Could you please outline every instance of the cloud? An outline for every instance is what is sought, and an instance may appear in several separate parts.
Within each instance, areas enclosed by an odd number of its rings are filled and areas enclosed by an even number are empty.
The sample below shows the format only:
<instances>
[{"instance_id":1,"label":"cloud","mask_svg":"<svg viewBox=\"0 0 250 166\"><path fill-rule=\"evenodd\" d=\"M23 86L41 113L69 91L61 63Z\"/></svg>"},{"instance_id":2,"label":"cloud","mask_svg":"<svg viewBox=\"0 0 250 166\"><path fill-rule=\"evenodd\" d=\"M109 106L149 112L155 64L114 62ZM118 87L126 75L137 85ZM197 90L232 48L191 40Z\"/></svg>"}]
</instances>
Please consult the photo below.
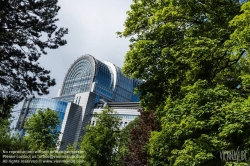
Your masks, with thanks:
<instances>
[{"instance_id":1,"label":"cloud","mask_svg":"<svg viewBox=\"0 0 250 166\"><path fill-rule=\"evenodd\" d=\"M124 30L124 22L127 16L126 13L130 8L131 1L123 0L108 0L102 1L98 0L71 0L73 1L60 0L59 5L61 8L58 15L59 20L57 23L58 27L65 27L69 28L69 34L65 37L68 43L67 45L55 50L48 50L48 55L41 57L40 64L46 69L50 69L52 78L56 78L57 85L51 88L50 91L49 97L53 97L57 95L57 91L61 87L65 74L70 66L76 59L82 55L89 54L102 61L109 61L120 67L122 67L125 55L128 50L129 40L122 38L117 38L116 32Z\"/></svg>"},{"instance_id":2,"label":"cloud","mask_svg":"<svg viewBox=\"0 0 250 166\"><path fill-rule=\"evenodd\" d=\"M128 50L129 40L122 38L117 38L116 32L124 30L124 22L127 16L126 13L130 8L131 0L107 0L103 1L99 0L60 0L59 5L61 8L58 14L59 21L55 24L59 27L67 27L69 30L69 34L65 36L68 44L55 50L47 50L48 54L42 56L39 60L40 65L46 69L51 71L51 77L56 79L56 85L50 88L50 94L43 97L53 97L57 96L58 90L61 88L65 74L70 66L76 59L82 55L89 54L102 61L109 61L120 67L122 67L125 55ZM20 103L14 110L21 109L22 103Z\"/></svg>"}]
</instances>

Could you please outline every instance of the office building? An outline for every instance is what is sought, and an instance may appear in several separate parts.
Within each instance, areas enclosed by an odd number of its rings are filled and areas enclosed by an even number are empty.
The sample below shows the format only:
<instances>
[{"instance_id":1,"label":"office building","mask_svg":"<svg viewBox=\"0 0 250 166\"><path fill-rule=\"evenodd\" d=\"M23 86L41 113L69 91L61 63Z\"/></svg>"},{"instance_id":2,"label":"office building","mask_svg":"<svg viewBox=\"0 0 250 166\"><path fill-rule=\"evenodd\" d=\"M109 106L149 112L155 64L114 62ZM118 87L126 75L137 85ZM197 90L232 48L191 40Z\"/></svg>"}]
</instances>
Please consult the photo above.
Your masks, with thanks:
<instances>
[{"instance_id":1,"label":"office building","mask_svg":"<svg viewBox=\"0 0 250 166\"><path fill-rule=\"evenodd\" d=\"M95 117L93 116L93 112L99 112L107 105L116 110L118 116L122 117L121 123L121 127L125 126L139 114L137 110L139 109L138 103L139 101L139 95L134 94L134 90L140 83L140 81L131 79L124 76L120 68L110 62L102 62L89 55L84 55L77 59L70 67L66 74L61 88L59 91L58 96L51 99L47 98L30 98L25 100L16 128L22 135L23 131L22 128L25 120L32 114L36 112L38 109L49 108L57 111L61 121L62 122L58 129L61 133L58 140L63 143L57 148L61 150L66 148L67 144L73 144L74 142L78 142L85 132L85 127L89 124L95 123Z\"/></svg>"}]
</instances>

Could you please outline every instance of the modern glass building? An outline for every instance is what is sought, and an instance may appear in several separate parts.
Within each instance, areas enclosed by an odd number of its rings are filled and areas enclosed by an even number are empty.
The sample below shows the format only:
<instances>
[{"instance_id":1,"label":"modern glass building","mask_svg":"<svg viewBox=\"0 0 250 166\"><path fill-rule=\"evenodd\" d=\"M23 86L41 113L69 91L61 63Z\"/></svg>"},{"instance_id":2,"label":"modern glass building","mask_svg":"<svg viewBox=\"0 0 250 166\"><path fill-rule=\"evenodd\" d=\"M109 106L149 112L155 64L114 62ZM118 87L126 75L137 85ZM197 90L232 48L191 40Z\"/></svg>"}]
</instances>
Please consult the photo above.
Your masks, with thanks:
<instances>
[{"instance_id":1,"label":"modern glass building","mask_svg":"<svg viewBox=\"0 0 250 166\"><path fill-rule=\"evenodd\" d=\"M133 80L128 78L123 75L120 68L111 63L106 61L102 62L96 59L90 55L86 55L77 59L71 66L66 75L61 89L57 98L58 99L63 100L69 102L73 102L76 94L81 93L88 92L92 92L96 94L96 102L100 97L108 101L127 102L139 102L139 96L134 94L134 88L140 84L140 80Z\"/></svg>"},{"instance_id":2,"label":"modern glass building","mask_svg":"<svg viewBox=\"0 0 250 166\"><path fill-rule=\"evenodd\" d=\"M24 132L23 128L22 130L25 120L25 119L29 118L31 115L35 113L39 110L43 110L47 108L57 111L60 121L62 122L64 118L66 108L68 104L67 102L57 100L53 99L45 98L35 98L31 97L33 98L29 98L24 101L22 109L17 123L16 128L17 129L20 131L20 136L23 136ZM57 131L60 132L61 130L61 126L60 124L57 128Z\"/></svg>"},{"instance_id":3,"label":"modern glass building","mask_svg":"<svg viewBox=\"0 0 250 166\"><path fill-rule=\"evenodd\" d=\"M65 149L68 143L72 144L79 141L80 137L84 135L86 126L92 121L94 109L97 109L99 103L118 102L139 102L139 96L134 93L134 89L140 84L140 80L135 80L125 77L122 73L121 69L112 63L106 61L102 62L89 55L84 55L77 59L70 67L66 74L61 88L59 91L58 96L52 99L44 98L32 98L25 101L18 121L16 129L22 131L24 120L41 108L49 108L57 111L62 122L58 129L61 133L58 140L63 143L57 148L60 150ZM135 113L126 116L126 111L122 110L121 117L128 118L129 122L139 114ZM131 108L127 111L131 113Z\"/></svg>"}]
</instances>

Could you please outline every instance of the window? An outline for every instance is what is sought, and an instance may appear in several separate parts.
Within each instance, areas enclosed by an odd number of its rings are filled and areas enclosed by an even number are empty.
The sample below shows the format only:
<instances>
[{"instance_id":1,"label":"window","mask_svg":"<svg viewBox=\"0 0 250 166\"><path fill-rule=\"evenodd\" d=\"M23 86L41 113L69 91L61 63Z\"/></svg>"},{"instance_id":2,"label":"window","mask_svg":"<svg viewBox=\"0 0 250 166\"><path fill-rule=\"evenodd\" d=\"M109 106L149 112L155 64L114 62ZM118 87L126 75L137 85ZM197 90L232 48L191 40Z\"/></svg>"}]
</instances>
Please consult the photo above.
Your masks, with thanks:
<instances>
[{"instance_id":1,"label":"window","mask_svg":"<svg viewBox=\"0 0 250 166\"><path fill-rule=\"evenodd\" d=\"M74 94L87 91L89 86L83 86L85 85L89 85L91 82L91 76L93 71L92 70L92 66L91 62L87 59L81 59L72 66L67 75L63 86L65 87L62 90L62 95L67 95Z\"/></svg>"},{"instance_id":2,"label":"window","mask_svg":"<svg viewBox=\"0 0 250 166\"><path fill-rule=\"evenodd\" d=\"M120 127L122 127L123 123L124 122L120 122Z\"/></svg>"},{"instance_id":3,"label":"window","mask_svg":"<svg viewBox=\"0 0 250 166\"><path fill-rule=\"evenodd\" d=\"M80 95L79 97L77 105L78 104L79 104L81 97Z\"/></svg>"}]
</instances>

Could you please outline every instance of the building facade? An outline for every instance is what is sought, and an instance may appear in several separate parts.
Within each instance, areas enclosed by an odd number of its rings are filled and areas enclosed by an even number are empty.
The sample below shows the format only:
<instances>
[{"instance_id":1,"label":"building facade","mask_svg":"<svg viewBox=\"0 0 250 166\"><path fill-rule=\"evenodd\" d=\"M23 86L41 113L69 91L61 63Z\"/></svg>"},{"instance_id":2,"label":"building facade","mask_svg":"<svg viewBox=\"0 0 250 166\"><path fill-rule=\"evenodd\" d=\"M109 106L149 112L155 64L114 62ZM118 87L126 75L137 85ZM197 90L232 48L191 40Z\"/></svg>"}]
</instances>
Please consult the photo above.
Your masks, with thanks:
<instances>
[{"instance_id":1,"label":"building facade","mask_svg":"<svg viewBox=\"0 0 250 166\"><path fill-rule=\"evenodd\" d=\"M59 96L55 98L58 99L69 102L74 102L75 96L76 94L81 93L88 92L92 92L96 94L96 100L103 99L108 101L123 102L139 102L139 96L134 94L134 88L140 84L140 80L133 80L124 76L122 73L120 68L111 63L106 61L102 62L96 59L90 55L86 55L79 58L72 64L67 73L63 82L62 87L59 92Z\"/></svg>"},{"instance_id":2,"label":"building facade","mask_svg":"<svg viewBox=\"0 0 250 166\"><path fill-rule=\"evenodd\" d=\"M23 136L24 132L23 127L25 120L25 119L29 118L32 114L36 113L39 109L44 109L49 108L58 112L58 114L60 121L63 121L65 113L68 103L66 102L53 99L45 98L36 98L32 97L31 98L27 98L24 102L20 113L19 118L16 125L16 130L19 131L21 137ZM58 132L62 131L61 130L61 126L58 126L57 129Z\"/></svg>"},{"instance_id":3,"label":"building facade","mask_svg":"<svg viewBox=\"0 0 250 166\"><path fill-rule=\"evenodd\" d=\"M107 106L112 109L116 111L115 112L113 115L118 117L121 119L120 124L120 129L124 128L125 127L132 121L141 114L137 111L142 108L140 107L138 102L109 102L107 103L100 103L100 106L98 106L94 109L92 114L91 115L91 119L89 123L94 126L96 125L97 121L97 117L95 113L100 114L105 106Z\"/></svg>"},{"instance_id":4,"label":"building facade","mask_svg":"<svg viewBox=\"0 0 250 166\"><path fill-rule=\"evenodd\" d=\"M64 150L68 144L72 144L75 142L79 142L80 138L85 134L85 128L89 123L91 124L96 121L94 116L93 118L93 112L100 112L105 105L110 105L110 107L119 105L119 109L114 107L117 112L117 116L122 116L121 127L123 127L137 116L139 115L137 110L139 109L138 104L139 100L139 96L134 93L134 89L140 84L140 80L135 80L125 77L122 73L120 68L109 62L102 62L89 55L84 55L77 59L70 67L64 79L61 90L60 89L57 97L51 99L47 98L31 98L25 100L16 128L19 132L23 132L22 128L25 120L39 109L49 108L58 112L62 124L57 128L60 132L59 141L63 143L57 148L60 150ZM122 104L120 103L128 103L126 104Z\"/></svg>"}]
</instances>

